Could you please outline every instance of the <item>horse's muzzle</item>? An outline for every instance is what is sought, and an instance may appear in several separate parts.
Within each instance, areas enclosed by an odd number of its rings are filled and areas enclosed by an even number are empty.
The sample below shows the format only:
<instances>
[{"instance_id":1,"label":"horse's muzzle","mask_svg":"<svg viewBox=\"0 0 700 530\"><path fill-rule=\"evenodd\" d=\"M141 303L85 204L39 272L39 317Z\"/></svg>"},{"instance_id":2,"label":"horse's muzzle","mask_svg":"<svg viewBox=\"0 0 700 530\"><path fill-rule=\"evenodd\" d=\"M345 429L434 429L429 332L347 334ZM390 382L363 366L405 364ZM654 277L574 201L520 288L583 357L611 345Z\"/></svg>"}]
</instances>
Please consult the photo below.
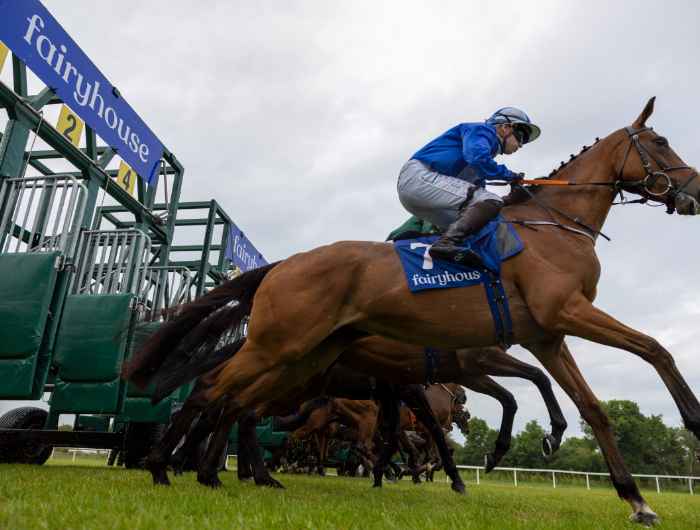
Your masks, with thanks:
<instances>
[{"instance_id":1,"label":"horse's muzzle","mask_svg":"<svg viewBox=\"0 0 700 530\"><path fill-rule=\"evenodd\" d=\"M676 193L674 200L675 209L679 215L695 215L700 214L700 202L692 196L684 192Z\"/></svg>"}]
</instances>

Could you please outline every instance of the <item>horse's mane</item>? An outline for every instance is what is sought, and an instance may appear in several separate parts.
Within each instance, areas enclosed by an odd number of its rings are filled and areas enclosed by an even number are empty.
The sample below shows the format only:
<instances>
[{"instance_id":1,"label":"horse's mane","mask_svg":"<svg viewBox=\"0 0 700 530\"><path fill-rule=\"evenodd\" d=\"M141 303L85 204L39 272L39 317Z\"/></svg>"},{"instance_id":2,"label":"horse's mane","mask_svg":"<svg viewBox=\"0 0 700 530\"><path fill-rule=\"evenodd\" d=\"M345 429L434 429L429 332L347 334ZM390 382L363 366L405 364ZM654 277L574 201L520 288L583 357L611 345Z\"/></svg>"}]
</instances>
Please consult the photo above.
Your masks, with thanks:
<instances>
[{"instance_id":1,"label":"horse's mane","mask_svg":"<svg viewBox=\"0 0 700 530\"><path fill-rule=\"evenodd\" d=\"M521 204L530 200L532 196L540 192L544 186L531 185L524 188L520 186L512 187L509 193L503 197L504 205L507 206ZM534 180L548 180L552 179L561 171L567 167L575 160L590 149L600 141L600 137L596 137L594 143L590 146L584 145L577 154L571 154L569 160L565 161L561 161L559 166L555 168L545 177L540 177Z\"/></svg>"}]
</instances>

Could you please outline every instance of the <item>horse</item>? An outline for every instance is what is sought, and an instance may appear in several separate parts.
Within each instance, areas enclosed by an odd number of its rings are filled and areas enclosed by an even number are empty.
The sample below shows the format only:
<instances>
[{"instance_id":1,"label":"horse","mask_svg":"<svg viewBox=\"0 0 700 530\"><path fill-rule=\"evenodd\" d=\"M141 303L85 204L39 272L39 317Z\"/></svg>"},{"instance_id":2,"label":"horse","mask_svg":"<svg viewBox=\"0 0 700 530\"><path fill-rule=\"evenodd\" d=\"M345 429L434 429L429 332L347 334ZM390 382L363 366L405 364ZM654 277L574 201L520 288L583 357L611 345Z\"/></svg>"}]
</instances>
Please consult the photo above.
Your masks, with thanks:
<instances>
[{"instance_id":1,"label":"horse","mask_svg":"<svg viewBox=\"0 0 700 530\"><path fill-rule=\"evenodd\" d=\"M629 351L650 363L655 368L676 403L686 427L700 439L700 403L675 365L672 355L653 338L625 325L593 305L601 269L594 247L617 194L623 190L666 205L668 211L690 216L699 212L700 185L696 171L683 162L665 139L645 124L655 108L652 97L631 126L621 128L588 147L549 177L550 186L542 185L522 203L503 208L503 217L514 225L525 246L522 252L502 264L501 279L507 294L513 326L512 344L520 344L533 353L570 397L596 436L618 495L632 507L631 521L652 524L659 518L643 498L618 449L608 419L579 370L564 338L569 335ZM241 411L273 401L327 369L352 342L369 335L380 335L406 342L448 349L492 346L501 342L481 287L425 291L416 296L409 291L396 252L390 244L346 240L297 254L270 270L253 291L242 294L252 305L247 337L218 376L205 398L226 407L205 460L214 462L216 448L223 445L229 429ZM211 323L206 319L193 328L160 338L166 340L207 331Z\"/></svg>"},{"instance_id":2,"label":"horse","mask_svg":"<svg viewBox=\"0 0 700 530\"><path fill-rule=\"evenodd\" d=\"M384 407L395 407L391 397L395 394L411 405L428 432L453 483L453 491L463 492L464 488L441 431L429 415L421 388L412 385L433 381L448 383L452 380L476 392L492 396L501 403L503 411L501 425L494 450L485 456L486 473L490 472L508 451L511 442L513 421L517 408L517 403L511 393L492 379L489 375L524 378L531 381L538 387L550 413L552 430L543 440L543 451L549 455L557 450L567 425L548 379L540 369L518 360L498 348L452 351L433 350L430 363L426 362L426 349L379 337L373 337L354 342L330 370L307 386L301 396L286 399L272 407L275 414L284 413L284 408L322 393L365 400L376 395L384 400ZM210 422L204 416L192 426L205 407L203 395L211 386L223 364L200 377L182 409L173 419L162 440L150 452L146 465L152 474L154 484L169 484L166 469L169 461L176 461L176 473L184 463L183 455L196 453L200 441L207 437L218 420L219 411L209 412ZM239 438L251 441L240 445L246 449L239 456L239 479L253 477L258 485L276 487L282 486L266 472L254 453L248 459L247 447L255 445L255 414L245 413L239 420ZM307 406L297 416L277 419L279 430L292 430L305 423L312 409ZM203 463L198 465L198 480L203 484L216 487L221 483L216 476L219 467L218 462L208 469ZM375 486L381 487L381 472L391 460L379 460L375 466L377 470ZM168 457L185 434L188 438L176 453L176 458ZM372 373L381 374L384 379L368 378ZM398 441L387 435L387 441L397 446ZM387 425L388 430L398 431L398 425ZM251 460L251 467L247 468L241 463Z\"/></svg>"}]
</instances>

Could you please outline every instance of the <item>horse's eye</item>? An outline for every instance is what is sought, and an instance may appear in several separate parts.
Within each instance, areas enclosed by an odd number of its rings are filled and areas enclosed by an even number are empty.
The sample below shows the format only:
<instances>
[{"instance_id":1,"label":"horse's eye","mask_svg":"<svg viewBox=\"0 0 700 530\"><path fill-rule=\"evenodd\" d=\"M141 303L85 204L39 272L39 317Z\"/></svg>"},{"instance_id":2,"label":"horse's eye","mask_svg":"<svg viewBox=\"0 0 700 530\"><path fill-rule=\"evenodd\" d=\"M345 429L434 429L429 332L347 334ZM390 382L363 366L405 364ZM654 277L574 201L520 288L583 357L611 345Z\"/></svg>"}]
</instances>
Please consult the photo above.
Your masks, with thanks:
<instances>
[{"instance_id":1,"label":"horse's eye","mask_svg":"<svg viewBox=\"0 0 700 530\"><path fill-rule=\"evenodd\" d=\"M669 145L667 139L664 137L658 137L653 140L653 142L656 144L663 147L667 147Z\"/></svg>"}]
</instances>

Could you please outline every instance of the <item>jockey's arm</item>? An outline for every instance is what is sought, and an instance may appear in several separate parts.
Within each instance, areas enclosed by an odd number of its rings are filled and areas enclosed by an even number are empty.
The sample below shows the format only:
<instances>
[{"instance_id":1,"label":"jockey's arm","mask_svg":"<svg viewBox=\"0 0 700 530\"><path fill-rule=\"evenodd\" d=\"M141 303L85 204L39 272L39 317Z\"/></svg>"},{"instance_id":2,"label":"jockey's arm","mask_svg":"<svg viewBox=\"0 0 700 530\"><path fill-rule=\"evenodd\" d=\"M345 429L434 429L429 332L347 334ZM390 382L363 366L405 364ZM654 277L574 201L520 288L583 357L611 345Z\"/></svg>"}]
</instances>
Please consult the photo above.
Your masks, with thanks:
<instances>
[{"instance_id":1,"label":"jockey's arm","mask_svg":"<svg viewBox=\"0 0 700 530\"><path fill-rule=\"evenodd\" d=\"M494 160L492 154L498 145L498 138L490 129L485 126L472 129L469 133L465 134L462 140L462 152L465 162L471 167L477 171L480 176L486 180L500 180L511 181L520 178L519 174L513 172L503 164L497 164Z\"/></svg>"}]
</instances>

